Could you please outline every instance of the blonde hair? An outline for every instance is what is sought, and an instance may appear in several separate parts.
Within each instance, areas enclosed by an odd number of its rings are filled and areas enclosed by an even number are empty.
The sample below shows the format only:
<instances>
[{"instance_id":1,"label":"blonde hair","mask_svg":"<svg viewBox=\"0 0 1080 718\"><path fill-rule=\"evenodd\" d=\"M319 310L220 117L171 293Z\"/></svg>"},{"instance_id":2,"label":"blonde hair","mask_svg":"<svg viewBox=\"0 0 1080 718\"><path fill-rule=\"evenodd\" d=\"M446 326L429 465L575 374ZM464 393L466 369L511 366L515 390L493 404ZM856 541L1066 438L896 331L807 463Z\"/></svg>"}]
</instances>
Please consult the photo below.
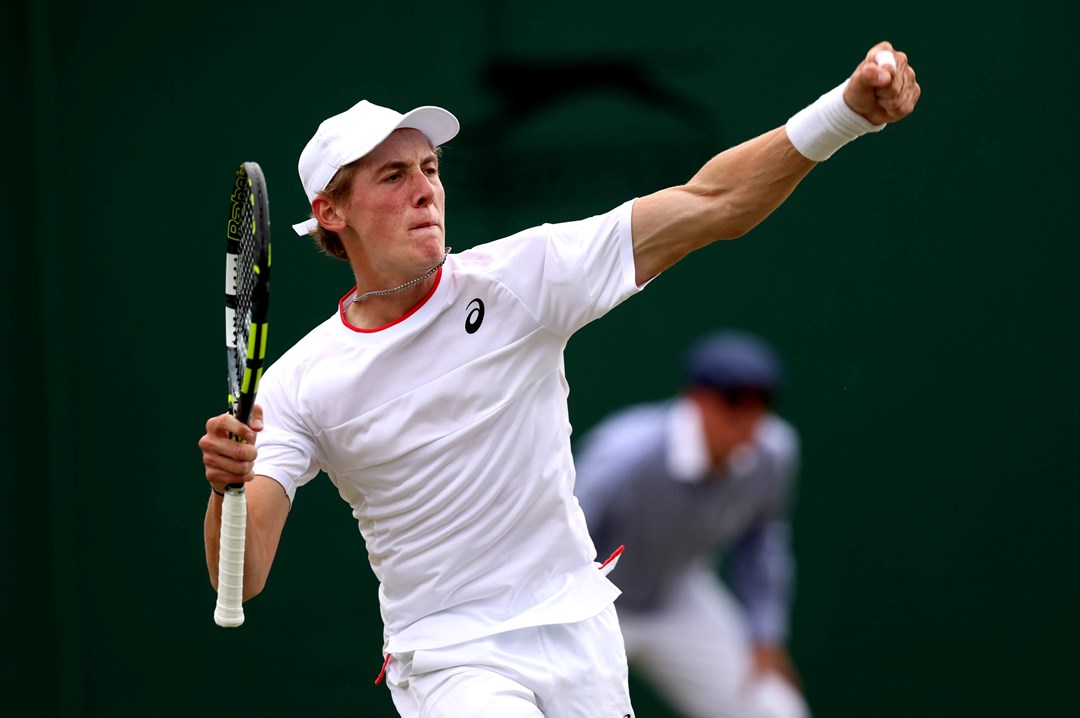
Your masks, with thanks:
<instances>
[{"instance_id":1,"label":"blonde hair","mask_svg":"<svg viewBox=\"0 0 1080 718\"><path fill-rule=\"evenodd\" d=\"M339 203L347 199L352 189L353 182L360 165L362 158L340 168L324 189L317 193L334 203ZM309 234L322 252L331 257L344 261L348 261L348 257L342 241L337 233L316 224L315 229Z\"/></svg>"}]
</instances>

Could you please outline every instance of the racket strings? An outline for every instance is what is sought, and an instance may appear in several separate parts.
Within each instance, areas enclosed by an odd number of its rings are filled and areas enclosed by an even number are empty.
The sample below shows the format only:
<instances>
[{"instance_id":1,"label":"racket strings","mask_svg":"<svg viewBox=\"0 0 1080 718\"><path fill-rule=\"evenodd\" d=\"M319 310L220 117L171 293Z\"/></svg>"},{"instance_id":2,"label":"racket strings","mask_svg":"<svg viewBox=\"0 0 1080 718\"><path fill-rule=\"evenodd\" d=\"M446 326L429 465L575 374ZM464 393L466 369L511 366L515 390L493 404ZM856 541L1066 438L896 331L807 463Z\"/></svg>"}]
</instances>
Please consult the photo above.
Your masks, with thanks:
<instances>
[{"instance_id":1,"label":"racket strings","mask_svg":"<svg viewBox=\"0 0 1080 718\"><path fill-rule=\"evenodd\" d=\"M231 362L232 366L231 377L235 392L239 393L246 362L248 344L252 321L254 291L257 280L256 268L258 260L258 251L254 235L254 227L255 217L249 194L242 202L244 209L239 222L240 233L234 279L235 293L235 309L232 328L233 337Z\"/></svg>"}]
</instances>

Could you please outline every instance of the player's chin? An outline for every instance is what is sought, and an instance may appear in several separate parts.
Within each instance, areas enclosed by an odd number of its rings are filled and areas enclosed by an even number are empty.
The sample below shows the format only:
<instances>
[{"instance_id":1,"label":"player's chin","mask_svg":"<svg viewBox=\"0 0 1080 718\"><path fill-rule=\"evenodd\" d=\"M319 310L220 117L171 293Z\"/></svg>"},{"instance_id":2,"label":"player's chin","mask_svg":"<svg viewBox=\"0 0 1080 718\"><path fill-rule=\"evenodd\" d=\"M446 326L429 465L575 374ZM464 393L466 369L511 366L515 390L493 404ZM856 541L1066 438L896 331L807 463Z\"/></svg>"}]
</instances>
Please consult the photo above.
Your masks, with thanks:
<instances>
[{"instance_id":1,"label":"player's chin","mask_svg":"<svg viewBox=\"0 0 1080 718\"><path fill-rule=\"evenodd\" d=\"M437 262L442 260L445 247L445 239L442 227L435 225L410 229L410 239L418 251L423 254L425 258Z\"/></svg>"}]
</instances>

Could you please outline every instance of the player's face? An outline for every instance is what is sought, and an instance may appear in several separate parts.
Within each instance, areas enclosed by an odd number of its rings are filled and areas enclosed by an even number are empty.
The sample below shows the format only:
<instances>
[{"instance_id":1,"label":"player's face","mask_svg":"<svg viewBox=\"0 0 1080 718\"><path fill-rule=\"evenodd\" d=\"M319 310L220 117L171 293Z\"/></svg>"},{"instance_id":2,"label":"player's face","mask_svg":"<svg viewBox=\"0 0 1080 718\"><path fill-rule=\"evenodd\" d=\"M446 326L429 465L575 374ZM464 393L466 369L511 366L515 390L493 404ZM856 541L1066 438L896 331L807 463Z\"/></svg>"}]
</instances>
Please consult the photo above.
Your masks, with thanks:
<instances>
[{"instance_id":1,"label":"player's face","mask_svg":"<svg viewBox=\"0 0 1080 718\"><path fill-rule=\"evenodd\" d=\"M360 261L363 275L374 284L399 283L415 277L442 260L445 246L444 225L445 195L439 176L437 155L425 136L416 129L398 129L364 158L354 179L347 204L339 210L351 231L342 234L355 237L357 241L347 247L350 258Z\"/></svg>"}]
</instances>

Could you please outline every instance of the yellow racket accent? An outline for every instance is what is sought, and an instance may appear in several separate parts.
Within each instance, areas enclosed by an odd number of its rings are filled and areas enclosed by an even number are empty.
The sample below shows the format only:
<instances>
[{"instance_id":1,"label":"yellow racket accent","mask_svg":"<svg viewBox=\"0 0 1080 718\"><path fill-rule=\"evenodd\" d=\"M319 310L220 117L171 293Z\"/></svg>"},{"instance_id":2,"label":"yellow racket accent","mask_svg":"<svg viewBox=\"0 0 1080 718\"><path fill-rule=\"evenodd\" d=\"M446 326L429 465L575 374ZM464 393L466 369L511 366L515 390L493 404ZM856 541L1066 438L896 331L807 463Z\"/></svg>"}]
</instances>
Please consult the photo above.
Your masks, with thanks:
<instances>
[{"instance_id":1,"label":"yellow racket accent","mask_svg":"<svg viewBox=\"0 0 1080 718\"><path fill-rule=\"evenodd\" d=\"M259 329L259 325L255 323L252 323L249 328L247 350L247 359L251 360L255 358L255 344L257 333Z\"/></svg>"}]
</instances>

